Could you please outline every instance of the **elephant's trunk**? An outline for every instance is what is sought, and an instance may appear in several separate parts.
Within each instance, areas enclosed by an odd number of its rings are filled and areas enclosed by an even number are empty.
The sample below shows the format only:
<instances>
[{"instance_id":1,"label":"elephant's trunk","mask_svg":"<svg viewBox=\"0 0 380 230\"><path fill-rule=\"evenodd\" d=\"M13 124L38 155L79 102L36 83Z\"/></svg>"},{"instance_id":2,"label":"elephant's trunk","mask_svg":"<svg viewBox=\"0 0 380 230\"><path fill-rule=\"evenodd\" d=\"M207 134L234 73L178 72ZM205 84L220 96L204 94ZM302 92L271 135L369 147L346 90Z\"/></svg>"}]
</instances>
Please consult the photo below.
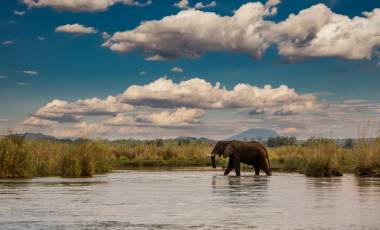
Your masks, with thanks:
<instances>
[{"instance_id":1,"label":"elephant's trunk","mask_svg":"<svg viewBox=\"0 0 380 230\"><path fill-rule=\"evenodd\" d=\"M216 168L216 166L215 155L211 155L210 158L211 156L212 167L215 168Z\"/></svg>"}]
</instances>

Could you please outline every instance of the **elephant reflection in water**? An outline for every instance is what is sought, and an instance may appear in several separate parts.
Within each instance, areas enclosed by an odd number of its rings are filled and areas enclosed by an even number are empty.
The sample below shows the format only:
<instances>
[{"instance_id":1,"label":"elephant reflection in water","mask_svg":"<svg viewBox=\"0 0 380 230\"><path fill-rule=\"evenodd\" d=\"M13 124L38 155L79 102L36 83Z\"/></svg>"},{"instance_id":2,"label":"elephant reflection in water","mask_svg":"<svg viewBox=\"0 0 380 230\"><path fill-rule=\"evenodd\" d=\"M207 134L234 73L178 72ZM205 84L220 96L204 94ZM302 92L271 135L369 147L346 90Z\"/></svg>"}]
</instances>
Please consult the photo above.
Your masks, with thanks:
<instances>
[{"instance_id":1,"label":"elephant reflection in water","mask_svg":"<svg viewBox=\"0 0 380 230\"><path fill-rule=\"evenodd\" d=\"M240 163L244 163L249 165L253 165L255 171L255 175L259 175L260 170L263 170L268 176L271 175L270 163L268 154L267 150L261 143L254 141L249 142L239 141L220 141L216 143L216 144L210 155L213 167L216 168L216 164L215 159L216 155L221 156L225 158L228 157L229 159L228 165L223 175L228 175L232 169L235 169L236 175L240 177Z\"/></svg>"},{"instance_id":2,"label":"elephant reflection in water","mask_svg":"<svg viewBox=\"0 0 380 230\"><path fill-rule=\"evenodd\" d=\"M269 177L245 176L244 177L232 176L227 177L214 175L211 182L212 188L212 192L220 195L223 197L235 197L233 198L244 196L244 199L250 199L251 202L262 201L267 199L268 191L268 187L270 179Z\"/></svg>"}]
</instances>

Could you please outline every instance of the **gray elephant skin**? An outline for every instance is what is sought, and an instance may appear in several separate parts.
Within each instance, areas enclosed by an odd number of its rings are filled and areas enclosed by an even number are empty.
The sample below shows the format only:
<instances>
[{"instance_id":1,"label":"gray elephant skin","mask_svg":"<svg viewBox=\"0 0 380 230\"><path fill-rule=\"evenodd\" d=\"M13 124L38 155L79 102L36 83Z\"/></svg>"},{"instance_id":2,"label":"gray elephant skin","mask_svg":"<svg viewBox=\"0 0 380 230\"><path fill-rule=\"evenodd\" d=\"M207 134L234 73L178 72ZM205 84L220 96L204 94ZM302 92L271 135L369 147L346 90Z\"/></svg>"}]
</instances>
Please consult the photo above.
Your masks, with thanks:
<instances>
[{"instance_id":1,"label":"gray elephant skin","mask_svg":"<svg viewBox=\"0 0 380 230\"><path fill-rule=\"evenodd\" d=\"M250 165L252 165L255 171L255 175L259 175L260 170L263 170L268 176L271 175L270 163L267 149L261 143L254 141L249 142L241 141L218 141L215 146L211 153L211 159L213 168L216 168L216 164L215 159L216 155L225 157L224 158L228 157L229 159L228 165L223 175L228 175L232 169L235 169L236 176L240 176L240 164L243 163Z\"/></svg>"}]
</instances>

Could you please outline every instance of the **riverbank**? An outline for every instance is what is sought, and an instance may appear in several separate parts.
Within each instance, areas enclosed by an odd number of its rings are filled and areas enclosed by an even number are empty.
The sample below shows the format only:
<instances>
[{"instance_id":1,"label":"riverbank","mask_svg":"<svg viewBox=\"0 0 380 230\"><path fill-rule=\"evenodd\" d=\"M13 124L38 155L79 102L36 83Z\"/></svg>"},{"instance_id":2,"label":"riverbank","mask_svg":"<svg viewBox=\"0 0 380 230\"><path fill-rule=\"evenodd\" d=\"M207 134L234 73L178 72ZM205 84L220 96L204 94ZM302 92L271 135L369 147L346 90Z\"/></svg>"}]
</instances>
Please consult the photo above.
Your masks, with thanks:
<instances>
[{"instance_id":1,"label":"riverbank","mask_svg":"<svg viewBox=\"0 0 380 230\"><path fill-rule=\"evenodd\" d=\"M33 141L15 137L8 136L0 138L0 178L21 178L51 176L74 177L86 177L108 172L113 169L121 169L141 167L188 167L211 166L209 156L214 144L206 141L196 140L187 141L177 140L152 140L146 141L130 140L113 142L101 140L81 140L77 142L64 143L46 140L37 140ZM334 139L310 139L302 145L292 145L273 148L268 148L271 167L274 171L297 172L305 174L306 176L319 177L340 176L344 173L354 173L358 176L380 176L380 138L370 139L363 138L351 148L345 148L338 146ZM223 167L227 164L227 159L218 158L218 165ZM249 167L242 164L243 170Z\"/></svg>"}]
</instances>

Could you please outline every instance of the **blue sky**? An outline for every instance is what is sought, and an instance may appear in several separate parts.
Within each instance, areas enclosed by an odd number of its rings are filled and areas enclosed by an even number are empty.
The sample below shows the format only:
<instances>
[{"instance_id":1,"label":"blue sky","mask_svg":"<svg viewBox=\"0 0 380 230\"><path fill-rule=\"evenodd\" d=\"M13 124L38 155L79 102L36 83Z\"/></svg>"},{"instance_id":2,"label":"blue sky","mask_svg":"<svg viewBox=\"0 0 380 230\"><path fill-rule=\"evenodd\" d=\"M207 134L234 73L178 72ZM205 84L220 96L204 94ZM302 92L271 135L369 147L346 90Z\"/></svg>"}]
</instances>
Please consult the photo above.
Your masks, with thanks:
<instances>
[{"instance_id":1,"label":"blue sky","mask_svg":"<svg viewBox=\"0 0 380 230\"><path fill-rule=\"evenodd\" d=\"M214 29L211 24L219 21L208 20L207 11L220 18L234 15L235 10L254 2L217 0L215 6L198 9L192 9L198 1L189 1L188 6L181 9L173 4L179 1L154 1L142 6L131 0L125 4L116 0L101 0L111 6L99 9L84 0L76 0L81 7L76 6L54 5L55 1L41 0L34 2L4 0L0 8L0 100L0 129L11 129L17 132L38 131L59 136L97 136L115 138L144 137L202 136L222 138L249 128L258 127L273 129L285 135L295 135L302 138L310 136L326 136L337 137L356 136L358 126L366 126L369 121L376 126L379 122L380 107L379 74L380 70L378 53L380 30L375 28L368 33L362 24L356 27L344 27L347 20L351 21L355 17L360 17L373 25L380 22L376 17L380 2L371 0L332 0L324 1L284 0L279 3L275 0L270 9L276 8L277 12L260 18L276 25L269 27L260 24L265 33L265 48L260 57L253 58L252 52L256 52L256 40L249 38L255 34L244 34L252 20L243 25L234 24L227 34L238 30L247 41L247 45L232 49L241 41L239 36L229 40L215 32L215 37L204 37L200 26L194 28L178 19L167 23L177 23L173 30L164 30L169 24L162 23L162 18L188 12L187 20L191 20L195 11L201 12L200 25ZM132 85L139 86L144 94L150 94L142 87L165 76L167 80L172 81L171 90L184 90L178 84L198 78L214 86L218 82L231 93L237 84L242 83L261 89L266 85L271 85L272 89L285 85L297 93L288 99L269 99L276 91L250 99L243 105L226 100L207 106L171 98L163 99L160 95L152 93L152 98L134 98L129 94L119 96ZM329 10L331 15L348 16L339 25L347 30L345 35L366 34L350 44L358 49L352 53L343 48L335 53L330 53L339 43L333 44L331 48L317 40L323 28L335 23L334 18L317 28L306 32L305 45L314 42L323 48L313 46L305 55L300 49L290 55L279 52L279 46L286 40L292 48L299 48L291 42L296 39L280 28L281 36L272 32L273 28L301 11L322 3ZM115 109L99 116L74 110L80 108L99 112L103 107L75 102L95 97L102 101L109 95L115 97L120 104L134 107L120 111ZM159 23L147 32L151 36L150 41L138 41L136 37L121 41L114 36L116 32L131 32L132 36L138 35L140 24L154 20ZM92 27L97 33L74 32L67 30L60 32L55 30L60 26L78 24L86 28ZM74 122L68 122L41 115L41 107L45 113L77 116ZM132 45L133 49L114 52L110 46L104 45L108 40L113 44ZM55 106L53 113L47 104L55 99L65 101L70 104ZM165 60L147 61L149 55L166 55ZM116 125L106 121L110 119L123 116L124 120ZM190 56L181 50L200 50L200 55ZM208 97L231 97L220 91ZM323 21L312 13L305 16L317 21ZM372 18L363 16L362 12L375 12ZM286 113L278 112L281 106L287 106ZM185 38L179 32L193 33ZM254 115L248 115L251 110L261 111ZM172 67L179 67L182 71L173 72ZM359 48L371 46L369 52ZM209 100L207 95L197 101ZM260 1L265 9L267 1ZM308 25L300 23L296 28ZM170 99L171 106L164 105ZM250 94L238 95L247 98ZM145 103L154 99L156 103ZM165 32L167 37L159 38ZM204 5L212 2L204 0ZM307 103L315 103L308 108ZM172 93L164 90L165 95ZM280 92L287 95L292 92ZM308 95L315 97L304 99ZM296 107L296 111L287 111ZM158 48L151 48L154 43ZM184 96L193 97L191 93ZM162 87L161 83L154 87Z\"/></svg>"}]
</instances>

